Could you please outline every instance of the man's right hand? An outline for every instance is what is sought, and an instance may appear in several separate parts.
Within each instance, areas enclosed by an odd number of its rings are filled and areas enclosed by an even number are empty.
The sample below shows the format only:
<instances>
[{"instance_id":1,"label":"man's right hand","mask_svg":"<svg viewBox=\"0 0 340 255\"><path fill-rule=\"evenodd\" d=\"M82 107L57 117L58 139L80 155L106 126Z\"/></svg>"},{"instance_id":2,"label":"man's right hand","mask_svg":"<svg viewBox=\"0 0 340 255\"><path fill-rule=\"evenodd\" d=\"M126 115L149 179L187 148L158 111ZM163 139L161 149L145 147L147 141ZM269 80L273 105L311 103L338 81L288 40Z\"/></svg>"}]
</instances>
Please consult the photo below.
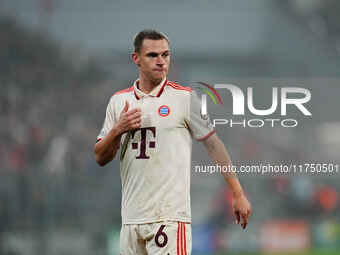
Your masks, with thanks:
<instances>
[{"instance_id":1,"label":"man's right hand","mask_svg":"<svg viewBox=\"0 0 340 255\"><path fill-rule=\"evenodd\" d=\"M133 109L129 111L129 103L126 101L125 105L121 113L118 121L114 127L110 131L106 137L101 141L97 142L94 149L95 155L96 160L100 166L104 166L114 158L119 147L120 143L121 135L124 133L141 127L141 109L137 108Z\"/></svg>"},{"instance_id":2,"label":"man's right hand","mask_svg":"<svg viewBox=\"0 0 340 255\"><path fill-rule=\"evenodd\" d=\"M129 109L129 104L127 100L123 109L120 115L119 119L117 123L117 126L120 133L124 133L128 131L140 128L142 119L141 116L141 109L139 108L135 108L131 110L127 110Z\"/></svg>"}]
</instances>

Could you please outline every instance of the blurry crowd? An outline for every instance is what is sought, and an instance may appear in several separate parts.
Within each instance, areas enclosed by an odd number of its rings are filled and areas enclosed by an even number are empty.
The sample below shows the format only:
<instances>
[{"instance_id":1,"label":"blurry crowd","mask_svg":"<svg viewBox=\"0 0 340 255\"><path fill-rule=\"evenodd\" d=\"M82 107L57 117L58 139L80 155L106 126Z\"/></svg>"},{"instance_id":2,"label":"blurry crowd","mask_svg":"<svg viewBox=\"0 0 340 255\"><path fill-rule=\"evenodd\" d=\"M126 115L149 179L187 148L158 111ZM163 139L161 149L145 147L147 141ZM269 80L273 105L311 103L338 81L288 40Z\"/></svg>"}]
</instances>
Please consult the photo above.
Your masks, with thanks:
<instances>
[{"instance_id":1,"label":"blurry crowd","mask_svg":"<svg viewBox=\"0 0 340 255\"><path fill-rule=\"evenodd\" d=\"M46 36L18 25L14 20L3 17L0 21L0 104L0 196L1 224L10 229L24 229L31 226L43 226L65 222L76 225L80 218L78 212L84 202L76 197L86 197L86 192L98 189L99 177L105 178L106 170L94 173L97 169L93 159L92 148L104 117L106 101L98 101L98 88L106 82L107 75L93 57L81 62L72 60L72 51L66 53L57 43ZM119 183L117 179L115 187L119 188ZM109 99L110 93L105 98ZM113 205L107 205L110 209Z\"/></svg>"}]
</instances>

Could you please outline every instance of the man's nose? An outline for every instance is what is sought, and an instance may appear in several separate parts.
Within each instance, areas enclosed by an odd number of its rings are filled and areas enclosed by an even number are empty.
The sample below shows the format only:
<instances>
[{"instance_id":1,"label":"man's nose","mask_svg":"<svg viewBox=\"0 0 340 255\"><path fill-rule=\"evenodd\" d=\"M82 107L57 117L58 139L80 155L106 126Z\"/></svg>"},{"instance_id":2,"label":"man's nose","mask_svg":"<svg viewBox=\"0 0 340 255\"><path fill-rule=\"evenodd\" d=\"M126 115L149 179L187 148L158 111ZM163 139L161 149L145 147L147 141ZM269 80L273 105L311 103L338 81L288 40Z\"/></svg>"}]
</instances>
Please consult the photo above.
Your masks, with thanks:
<instances>
[{"instance_id":1,"label":"man's nose","mask_svg":"<svg viewBox=\"0 0 340 255\"><path fill-rule=\"evenodd\" d=\"M157 65L164 65L165 63L165 61L160 55L157 59Z\"/></svg>"}]
</instances>

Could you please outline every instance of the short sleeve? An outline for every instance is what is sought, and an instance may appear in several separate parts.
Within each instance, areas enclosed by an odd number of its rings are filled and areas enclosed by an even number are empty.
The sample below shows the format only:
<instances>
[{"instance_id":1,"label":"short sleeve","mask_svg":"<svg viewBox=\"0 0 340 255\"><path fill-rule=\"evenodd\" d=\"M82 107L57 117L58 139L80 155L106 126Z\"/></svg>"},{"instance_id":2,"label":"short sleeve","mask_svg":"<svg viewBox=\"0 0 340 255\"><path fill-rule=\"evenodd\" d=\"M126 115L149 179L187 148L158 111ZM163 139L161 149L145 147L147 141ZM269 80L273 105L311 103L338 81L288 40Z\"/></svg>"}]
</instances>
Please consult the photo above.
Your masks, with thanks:
<instances>
[{"instance_id":1,"label":"short sleeve","mask_svg":"<svg viewBox=\"0 0 340 255\"><path fill-rule=\"evenodd\" d=\"M97 142L103 139L110 131L114 125L116 121L115 122L114 106L113 97L111 97L106 110L106 114L104 122L101 130L98 136L97 137Z\"/></svg>"},{"instance_id":2,"label":"short sleeve","mask_svg":"<svg viewBox=\"0 0 340 255\"><path fill-rule=\"evenodd\" d=\"M195 91L192 91L190 94L189 106L188 107L187 120L186 120L190 130L194 138L199 141L203 140L207 138L215 132L209 116L208 114L203 116L201 113L201 101Z\"/></svg>"}]
</instances>

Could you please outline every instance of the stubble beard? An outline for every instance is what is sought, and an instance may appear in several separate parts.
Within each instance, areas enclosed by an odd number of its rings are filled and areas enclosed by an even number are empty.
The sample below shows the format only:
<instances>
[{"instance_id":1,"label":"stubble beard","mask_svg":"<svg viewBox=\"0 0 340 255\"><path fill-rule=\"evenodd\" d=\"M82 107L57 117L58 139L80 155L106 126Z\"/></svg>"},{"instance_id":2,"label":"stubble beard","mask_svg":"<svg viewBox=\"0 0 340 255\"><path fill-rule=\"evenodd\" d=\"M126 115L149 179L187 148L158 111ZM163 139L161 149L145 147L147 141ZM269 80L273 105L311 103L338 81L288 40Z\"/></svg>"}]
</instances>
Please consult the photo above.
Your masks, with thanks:
<instances>
[{"instance_id":1,"label":"stubble beard","mask_svg":"<svg viewBox=\"0 0 340 255\"><path fill-rule=\"evenodd\" d=\"M166 77L167 73L167 71L165 74L160 77L151 76L150 78L150 82L156 86L159 85L160 82Z\"/></svg>"}]
</instances>

